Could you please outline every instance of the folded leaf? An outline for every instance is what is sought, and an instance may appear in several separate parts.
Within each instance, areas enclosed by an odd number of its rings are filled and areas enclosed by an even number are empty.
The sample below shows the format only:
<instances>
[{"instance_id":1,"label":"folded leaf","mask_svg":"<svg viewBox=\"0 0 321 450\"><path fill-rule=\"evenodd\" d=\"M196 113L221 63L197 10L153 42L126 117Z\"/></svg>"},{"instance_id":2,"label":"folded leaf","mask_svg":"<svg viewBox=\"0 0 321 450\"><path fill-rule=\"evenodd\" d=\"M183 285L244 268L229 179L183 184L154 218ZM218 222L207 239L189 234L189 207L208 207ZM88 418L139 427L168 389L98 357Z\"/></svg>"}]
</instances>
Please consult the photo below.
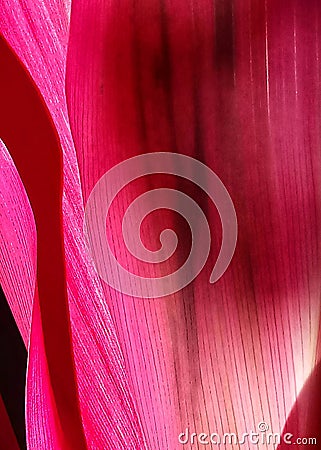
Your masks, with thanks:
<instances>
[{"instance_id":1,"label":"folded leaf","mask_svg":"<svg viewBox=\"0 0 321 450\"><path fill-rule=\"evenodd\" d=\"M0 197L1 219L0 236L1 240L0 247L1 256L0 273L0 283L3 288L26 347L29 340L32 307L35 287L36 271L36 233L34 219L30 204L23 184L10 155L3 142L0 140L0 166L1 170L0 183Z\"/></svg>"},{"instance_id":2,"label":"folded leaf","mask_svg":"<svg viewBox=\"0 0 321 450\"><path fill-rule=\"evenodd\" d=\"M143 448L144 444L137 415L133 406L123 365L123 359L117 340L113 323L101 289L99 280L89 256L83 236L83 211L76 159L69 127L64 91L64 70L66 47L68 35L68 12L63 2L54 2L6 1L0 13L0 29L33 78L48 108L59 137L63 153L64 184L63 203L62 207L63 215L66 273L68 292L68 307L70 311L73 351L78 386L81 416L87 442L89 447L118 448ZM60 180L53 167L49 174L45 172L42 159L50 149L43 143L43 155L38 154L37 166L40 174L52 180L53 185ZM44 323L43 314L50 315L49 308L42 306L40 292L40 306L42 317L42 332L53 340L56 335L49 324ZM58 416L67 430L69 425L62 419L62 414L67 414L69 408L77 408L77 401L67 407L67 397L64 405L60 402ZM28 382L44 388L47 382L43 361L38 368L43 378ZM60 356L49 355L47 350L45 357L48 366L57 367L57 360ZM44 227L58 227L52 222L52 216L48 215ZM51 267L53 276L61 275L63 268L61 264L59 269ZM48 254L46 260L39 262L39 266L45 267L52 263ZM49 419L41 424L44 434L51 423ZM59 377L53 376L56 386L66 384ZM59 329L63 334L69 331L66 321ZM35 166L27 175L37 179ZM39 207L44 218L46 205L44 201ZM65 368L67 377L72 377L72 370ZM37 416L31 410L32 416L31 421L36 420ZM57 403L57 393L54 388L53 394ZM60 219L55 212L54 221ZM28 391L30 396L33 391L31 387ZM20 133L20 137L25 141L25 137ZM31 449L36 444L32 440ZM47 279L45 286L50 287ZM33 421L28 426L33 428ZM37 191L41 196L41 188ZM68 430L69 438L73 438ZM31 434L35 439L37 434ZM32 400L28 407L32 407ZM38 392L35 386L34 393Z\"/></svg>"}]
</instances>

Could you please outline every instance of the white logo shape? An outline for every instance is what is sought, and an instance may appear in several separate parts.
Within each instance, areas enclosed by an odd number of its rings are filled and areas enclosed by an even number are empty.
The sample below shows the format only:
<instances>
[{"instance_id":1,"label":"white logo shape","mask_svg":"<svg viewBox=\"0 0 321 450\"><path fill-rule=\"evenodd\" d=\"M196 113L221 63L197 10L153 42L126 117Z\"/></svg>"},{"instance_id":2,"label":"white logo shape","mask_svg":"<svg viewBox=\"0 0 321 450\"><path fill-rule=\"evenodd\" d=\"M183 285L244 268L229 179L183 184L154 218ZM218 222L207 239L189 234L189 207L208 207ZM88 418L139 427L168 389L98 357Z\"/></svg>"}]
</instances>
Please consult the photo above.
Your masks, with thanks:
<instances>
[{"instance_id":1,"label":"white logo shape","mask_svg":"<svg viewBox=\"0 0 321 450\"><path fill-rule=\"evenodd\" d=\"M141 261L152 263L159 263L167 260L176 250L178 239L175 231L168 229L163 230L160 235L161 248L156 251L148 250L140 240L140 226L146 216L152 212L161 208L173 210L182 215L189 225L192 236L191 250L185 263L173 273L157 278L145 278L127 271L117 260L111 249L106 236L106 220L109 208L120 191L131 182L138 178L153 174L168 174L181 177L191 181L205 191L217 208L222 224L222 245L216 262L210 277L210 284L219 280L229 266L235 250L237 239L237 219L233 203L227 190L217 175L205 165L196 159L178 153L156 152L137 156L124 161L112 168L99 179L88 198L85 210L85 221L91 249L97 272L106 283L121 293L140 298L158 298L178 292L196 278L204 266L209 254L211 243L210 229L204 213L195 201L182 192L172 189L163 188L150 190L136 198L125 212L122 223L123 238L129 252ZM130 217L141 218L134 224L130 221Z\"/></svg>"}]
</instances>

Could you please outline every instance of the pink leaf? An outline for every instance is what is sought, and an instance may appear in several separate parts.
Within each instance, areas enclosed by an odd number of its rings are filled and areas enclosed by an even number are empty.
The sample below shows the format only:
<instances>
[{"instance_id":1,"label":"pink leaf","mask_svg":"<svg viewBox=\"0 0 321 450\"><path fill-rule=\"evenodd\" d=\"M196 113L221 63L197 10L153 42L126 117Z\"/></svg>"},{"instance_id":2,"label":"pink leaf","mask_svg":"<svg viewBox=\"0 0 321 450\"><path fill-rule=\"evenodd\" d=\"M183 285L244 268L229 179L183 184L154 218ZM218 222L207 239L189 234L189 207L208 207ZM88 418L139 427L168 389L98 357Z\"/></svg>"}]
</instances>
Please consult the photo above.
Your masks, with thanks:
<instances>
[{"instance_id":1,"label":"pink leaf","mask_svg":"<svg viewBox=\"0 0 321 450\"><path fill-rule=\"evenodd\" d=\"M169 227L176 231L182 242L180 251L164 265L141 267L126 250L122 234L121 220L131 202L141 193L164 185L187 192L206 210L213 238L209 261L201 275L181 292L163 299L145 300L125 296L105 284L104 289L115 318L142 423L150 448L180 448L177 435L188 427L191 432L244 432L254 430L263 419L274 431L281 432L294 403L316 362L320 309L320 217L319 213L320 189L319 73L320 9L314 0L307 9L303 1L278 2L222 1L147 1L90 2L75 0L72 7L67 73L67 94L71 125L78 158L85 203L96 183L113 166L135 155L153 152L174 152L192 156L206 164L221 178L233 198L239 222L239 240L234 260L225 276L215 285L207 284L220 245L220 225L216 211L203 194L180 180L158 175L140 180L125 188L112 205L107 223L107 237L116 256L126 269L154 277L173 272L185 256L190 237L187 227L171 212L152 215L143 226L140 236L148 249L158 249L160 232ZM131 220L134 226L141 218L133 216Z\"/></svg>"}]
</instances>

